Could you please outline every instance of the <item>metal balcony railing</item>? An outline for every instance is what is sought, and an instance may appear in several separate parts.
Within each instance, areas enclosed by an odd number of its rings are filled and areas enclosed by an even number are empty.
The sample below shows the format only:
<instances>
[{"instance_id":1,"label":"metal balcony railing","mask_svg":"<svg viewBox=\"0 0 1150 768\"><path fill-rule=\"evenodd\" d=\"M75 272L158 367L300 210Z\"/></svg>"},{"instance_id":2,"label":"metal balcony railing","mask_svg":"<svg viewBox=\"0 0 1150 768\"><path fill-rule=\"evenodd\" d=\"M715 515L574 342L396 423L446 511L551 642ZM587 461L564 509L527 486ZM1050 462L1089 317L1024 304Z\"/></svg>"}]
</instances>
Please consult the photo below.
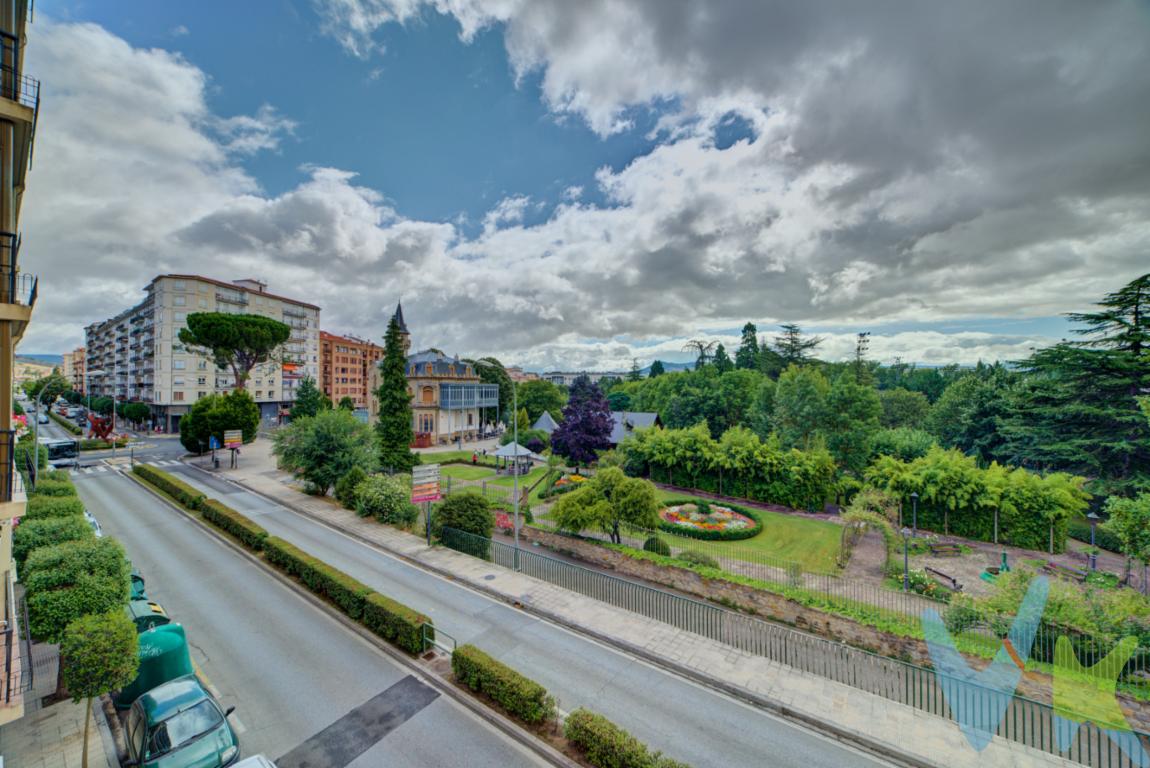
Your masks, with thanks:
<instances>
[{"instance_id":1,"label":"metal balcony railing","mask_svg":"<svg viewBox=\"0 0 1150 768\"><path fill-rule=\"evenodd\" d=\"M19 474L17 470L15 457L16 437L15 430L2 430L0 434L0 502L8 502L12 500L15 487Z\"/></svg>"},{"instance_id":2,"label":"metal balcony railing","mask_svg":"<svg viewBox=\"0 0 1150 768\"><path fill-rule=\"evenodd\" d=\"M0 303L12 304L30 307L34 306L37 298L38 286L37 276L5 268L0 270Z\"/></svg>"}]
</instances>

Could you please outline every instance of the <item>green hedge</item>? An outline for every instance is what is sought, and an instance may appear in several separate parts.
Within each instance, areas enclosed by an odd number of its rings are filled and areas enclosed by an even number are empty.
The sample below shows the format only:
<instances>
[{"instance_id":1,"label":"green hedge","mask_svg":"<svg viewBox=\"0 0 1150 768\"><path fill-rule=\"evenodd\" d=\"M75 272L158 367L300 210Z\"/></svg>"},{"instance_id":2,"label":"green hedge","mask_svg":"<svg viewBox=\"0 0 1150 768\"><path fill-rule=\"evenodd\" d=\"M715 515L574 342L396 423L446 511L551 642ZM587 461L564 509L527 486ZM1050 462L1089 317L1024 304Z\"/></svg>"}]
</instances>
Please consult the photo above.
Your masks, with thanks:
<instances>
[{"instance_id":1,"label":"green hedge","mask_svg":"<svg viewBox=\"0 0 1150 768\"><path fill-rule=\"evenodd\" d=\"M269 535L266 530L242 514L218 501L211 499L206 499L201 502L200 509L205 520L235 537L248 548L258 552L264 550L264 543Z\"/></svg>"},{"instance_id":2,"label":"green hedge","mask_svg":"<svg viewBox=\"0 0 1150 768\"><path fill-rule=\"evenodd\" d=\"M1095 545L1101 549L1116 553L1122 554L1122 542L1116 535L1102 526L1100 521L1096 531ZM1091 527L1088 521L1084 519L1071 519L1068 523L1068 537L1089 544L1091 540Z\"/></svg>"},{"instance_id":3,"label":"green hedge","mask_svg":"<svg viewBox=\"0 0 1150 768\"><path fill-rule=\"evenodd\" d=\"M564 734L569 744L579 750L588 763L598 768L688 768L687 764L670 759L657 752L651 752L646 745L601 715L581 708L569 714L565 721Z\"/></svg>"},{"instance_id":4,"label":"green hedge","mask_svg":"<svg viewBox=\"0 0 1150 768\"><path fill-rule=\"evenodd\" d=\"M81 451L104 450L111 449L114 442L100 439L83 439L79 441L79 448ZM126 437L115 441L115 447L125 447L129 441Z\"/></svg>"},{"instance_id":5,"label":"green hedge","mask_svg":"<svg viewBox=\"0 0 1150 768\"><path fill-rule=\"evenodd\" d=\"M34 496L28 499L24 518L29 520L78 516L83 516L85 507L79 497L58 496Z\"/></svg>"},{"instance_id":6,"label":"green hedge","mask_svg":"<svg viewBox=\"0 0 1150 768\"><path fill-rule=\"evenodd\" d=\"M511 715L529 724L538 724L553 719L556 713L555 703L544 687L524 676L470 644L456 647L452 656L452 670L457 680L475 692L488 696Z\"/></svg>"},{"instance_id":7,"label":"green hedge","mask_svg":"<svg viewBox=\"0 0 1150 768\"><path fill-rule=\"evenodd\" d=\"M434 637L434 630L431 619L398 602L373 591L365 597L364 613L362 623L372 632L411 654L416 655L423 651L424 627L430 640Z\"/></svg>"},{"instance_id":8,"label":"green hedge","mask_svg":"<svg viewBox=\"0 0 1150 768\"><path fill-rule=\"evenodd\" d=\"M264 551L267 561L287 574L298 579L314 593L329 600L351 618L360 619L363 615L365 598L372 590L353 578L277 537L272 536L264 539Z\"/></svg>"},{"instance_id":9,"label":"green hedge","mask_svg":"<svg viewBox=\"0 0 1150 768\"><path fill-rule=\"evenodd\" d=\"M29 553L38 547L50 546L68 541L95 538L92 529L84 518L73 516L23 521L15 530L13 535L12 554L20 572Z\"/></svg>"},{"instance_id":10,"label":"green hedge","mask_svg":"<svg viewBox=\"0 0 1150 768\"><path fill-rule=\"evenodd\" d=\"M187 508L193 510L200 510L206 499L205 495L191 486L177 479L168 473L147 465L137 463L133 468L133 473L148 482Z\"/></svg>"},{"instance_id":11,"label":"green hedge","mask_svg":"<svg viewBox=\"0 0 1150 768\"><path fill-rule=\"evenodd\" d=\"M76 489L70 480L42 479L38 479L32 496L57 497L73 497L77 496Z\"/></svg>"},{"instance_id":12,"label":"green hedge","mask_svg":"<svg viewBox=\"0 0 1150 768\"><path fill-rule=\"evenodd\" d=\"M704 500L709 506L714 505L722 506L747 517L752 520L754 524L748 528L719 531L696 530L683 526L676 525L660 518L659 529L676 535L700 540L731 541L753 538L763 530L763 524L761 516L754 511L724 502ZM696 504L701 500L690 498L668 500L662 504L663 508L685 504Z\"/></svg>"},{"instance_id":13,"label":"green hedge","mask_svg":"<svg viewBox=\"0 0 1150 768\"><path fill-rule=\"evenodd\" d=\"M48 410L48 413L50 418L67 431L73 435L83 435L83 429L72 422L53 411Z\"/></svg>"}]
</instances>

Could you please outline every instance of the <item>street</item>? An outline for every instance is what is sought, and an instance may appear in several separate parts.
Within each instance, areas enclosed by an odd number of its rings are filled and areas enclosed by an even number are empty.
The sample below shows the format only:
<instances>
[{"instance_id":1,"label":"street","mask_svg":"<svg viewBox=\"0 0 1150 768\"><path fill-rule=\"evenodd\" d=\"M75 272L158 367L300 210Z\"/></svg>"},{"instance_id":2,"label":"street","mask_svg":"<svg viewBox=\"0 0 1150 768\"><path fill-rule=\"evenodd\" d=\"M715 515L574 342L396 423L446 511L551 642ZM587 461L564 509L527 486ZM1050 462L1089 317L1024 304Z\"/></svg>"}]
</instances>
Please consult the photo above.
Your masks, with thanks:
<instances>
[{"instance_id":1,"label":"street","mask_svg":"<svg viewBox=\"0 0 1150 768\"><path fill-rule=\"evenodd\" d=\"M712 765L784 768L833 768L884 765L871 757L597 643L395 559L371 547L225 481L189 466L164 468L259 522L265 528L378 590L431 616L437 627L460 643L474 644L549 688L566 712L583 705L600 712L655 748L698 767ZM84 489L129 482L121 478L83 482ZM130 511L125 504L121 516L148 515L142 510ZM143 509L159 506L153 501Z\"/></svg>"},{"instance_id":2,"label":"street","mask_svg":"<svg viewBox=\"0 0 1150 768\"><path fill-rule=\"evenodd\" d=\"M233 719L245 755L262 753L281 760L280 767L407 766L529 766L542 764L531 754L413 676L401 666L261 568L202 530L198 524L163 503L115 470L74 477L85 506L101 521L106 534L116 537L146 578L148 595L186 628L193 658L225 706L237 706Z\"/></svg>"}]
</instances>

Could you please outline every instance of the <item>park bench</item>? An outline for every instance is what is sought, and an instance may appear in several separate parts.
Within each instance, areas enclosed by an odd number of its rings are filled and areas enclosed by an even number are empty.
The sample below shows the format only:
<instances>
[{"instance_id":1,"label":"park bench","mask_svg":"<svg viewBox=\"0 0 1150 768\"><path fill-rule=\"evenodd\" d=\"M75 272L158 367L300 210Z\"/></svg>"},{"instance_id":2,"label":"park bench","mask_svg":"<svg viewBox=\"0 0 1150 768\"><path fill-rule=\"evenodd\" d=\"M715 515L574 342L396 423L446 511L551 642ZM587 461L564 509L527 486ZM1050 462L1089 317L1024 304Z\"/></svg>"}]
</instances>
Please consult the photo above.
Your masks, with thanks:
<instances>
[{"instance_id":1,"label":"park bench","mask_svg":"<svg viewBox=\"0 0 1150 768\"><path fill-rule=\"evenodd\" d=\"M960 545L940 543L941 544L931 544L930 548L932 555L939 556L958 556L962 554Z\"/></svg>"},{"instance_id":2,"label":"park bench","mask_svg":"<svg viewBox=\"0 0 1150 768\"><path fill-rule=\"evenodd\" d=\"M956 578L936 569L929 567L925 567L925 572L945 587L957 592L963 590L963 585L958 582Z\"/></svg>"},{"instance_id":3,"label":"park bench","mask_svg":"<svg viewBox=\"0 0 1150 768\"><path fill-rule=\"evenodd\" d=\"M1087 577L1087 571L1081 569L1065 566L1052 561L1047 561L1043 568L1044 571L1053 575L1067 577L1079 581L1084 581Z\"/></svg>"}]
</instances>

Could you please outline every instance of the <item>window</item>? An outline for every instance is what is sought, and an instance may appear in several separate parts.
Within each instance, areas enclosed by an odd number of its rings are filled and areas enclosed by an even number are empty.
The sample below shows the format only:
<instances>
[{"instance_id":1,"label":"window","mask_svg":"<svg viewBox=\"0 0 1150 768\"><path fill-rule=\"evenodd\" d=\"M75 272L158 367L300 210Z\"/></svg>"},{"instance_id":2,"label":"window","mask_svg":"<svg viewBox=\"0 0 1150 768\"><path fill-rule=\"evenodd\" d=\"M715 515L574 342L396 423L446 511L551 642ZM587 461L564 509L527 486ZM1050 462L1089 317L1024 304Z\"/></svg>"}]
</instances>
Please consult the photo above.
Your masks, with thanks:
<instances>
[{"instance_id":1,"label":"window","mask_svg":"<svg viewBox=\"0 0 1150 768\"><path fill-rule=\"evenodd\" d=\"M185 382L183 378L179 377L173 379L173 386L184 386Z\"/></svg>"},{"instance_id":2,"label":"window","mask_svg":"<svg viewBox=\"0 0 1150 768\"><path fill-rule=\"evenodd\" d=\"M206 377L200 376L202 377L197 377L197 385L203 386L206 385Z\"/></svg>"},{"instance_id":3,"label":"window","mask_svg":"<svg viewBox=\"0 0 1150 768\"><path fill-rule=\"evenodd\" d=\"M186 366L186 361L182 360L173 360L172 366L173 370L184 370Z\"/></svg>"},{"instance_id":4,"label":"window","mask_svg":"<svg viewBox=\"0 0 1150 768\"><path fill-rule=\"evenodd\" d=\"M262 390L257 390L255 394L256 399L260 399L264 396Z\"/></svg>"},{"instance_id":5,"label":"window","mask_svg":"<svg viewBox=\"0 0 1150 768\"><path fill-rule=\"evenodd\" d=\"M178 323L186 322L187 312L176 312L174 315L174 321Z\"/></svg>"},{"instance_id":6,"label":"window","mask_svg":"<svg viewBox=\"0 0 1150 768\"><path fill-rule=\"evenodd\" d=\"M175 295L173 302L174 306L179 306L181 307L186 305L186 297L183 295Z\"/></svg>"},{"instance_id":7,"label":"window","mask_svg":"<svg viewBox=\"0 0 1150 768\"><path fill-rule=\"evenodd\" d=\"M173 290L178 291L183 291L187 290L186 282L182 280L178 280L173 282Z\"/></svg>"},{"instance_id":8,"label":"window","mask_svg":"<svg viewBox=\"0 0 1150 768\"><path fill-rule=\"evenodd\" d=\"M179 402L184 400L184 393L181 391L174 392L172 397L173 401Z\"/></svg>"},{"instance_id":9,"label":"window","mask_svg":"<svg viewBox=\"0 0 1150 768\"><path fill-rule=\"evenodd\" d=\"M197 394L197 399L202 399L207 393L204 391L199 391Z\"/></svg>"},{"instance_id":10,"label":"window","mask_svg":"<svg viewBox=\"0 0 1150 768\"><path fill-rule=\"evenodd\" d=\"M208 306L207 299L202 297L201 297L198 302L199 307L202 308L207 308Z\"/></svg>"}]
</instances>

